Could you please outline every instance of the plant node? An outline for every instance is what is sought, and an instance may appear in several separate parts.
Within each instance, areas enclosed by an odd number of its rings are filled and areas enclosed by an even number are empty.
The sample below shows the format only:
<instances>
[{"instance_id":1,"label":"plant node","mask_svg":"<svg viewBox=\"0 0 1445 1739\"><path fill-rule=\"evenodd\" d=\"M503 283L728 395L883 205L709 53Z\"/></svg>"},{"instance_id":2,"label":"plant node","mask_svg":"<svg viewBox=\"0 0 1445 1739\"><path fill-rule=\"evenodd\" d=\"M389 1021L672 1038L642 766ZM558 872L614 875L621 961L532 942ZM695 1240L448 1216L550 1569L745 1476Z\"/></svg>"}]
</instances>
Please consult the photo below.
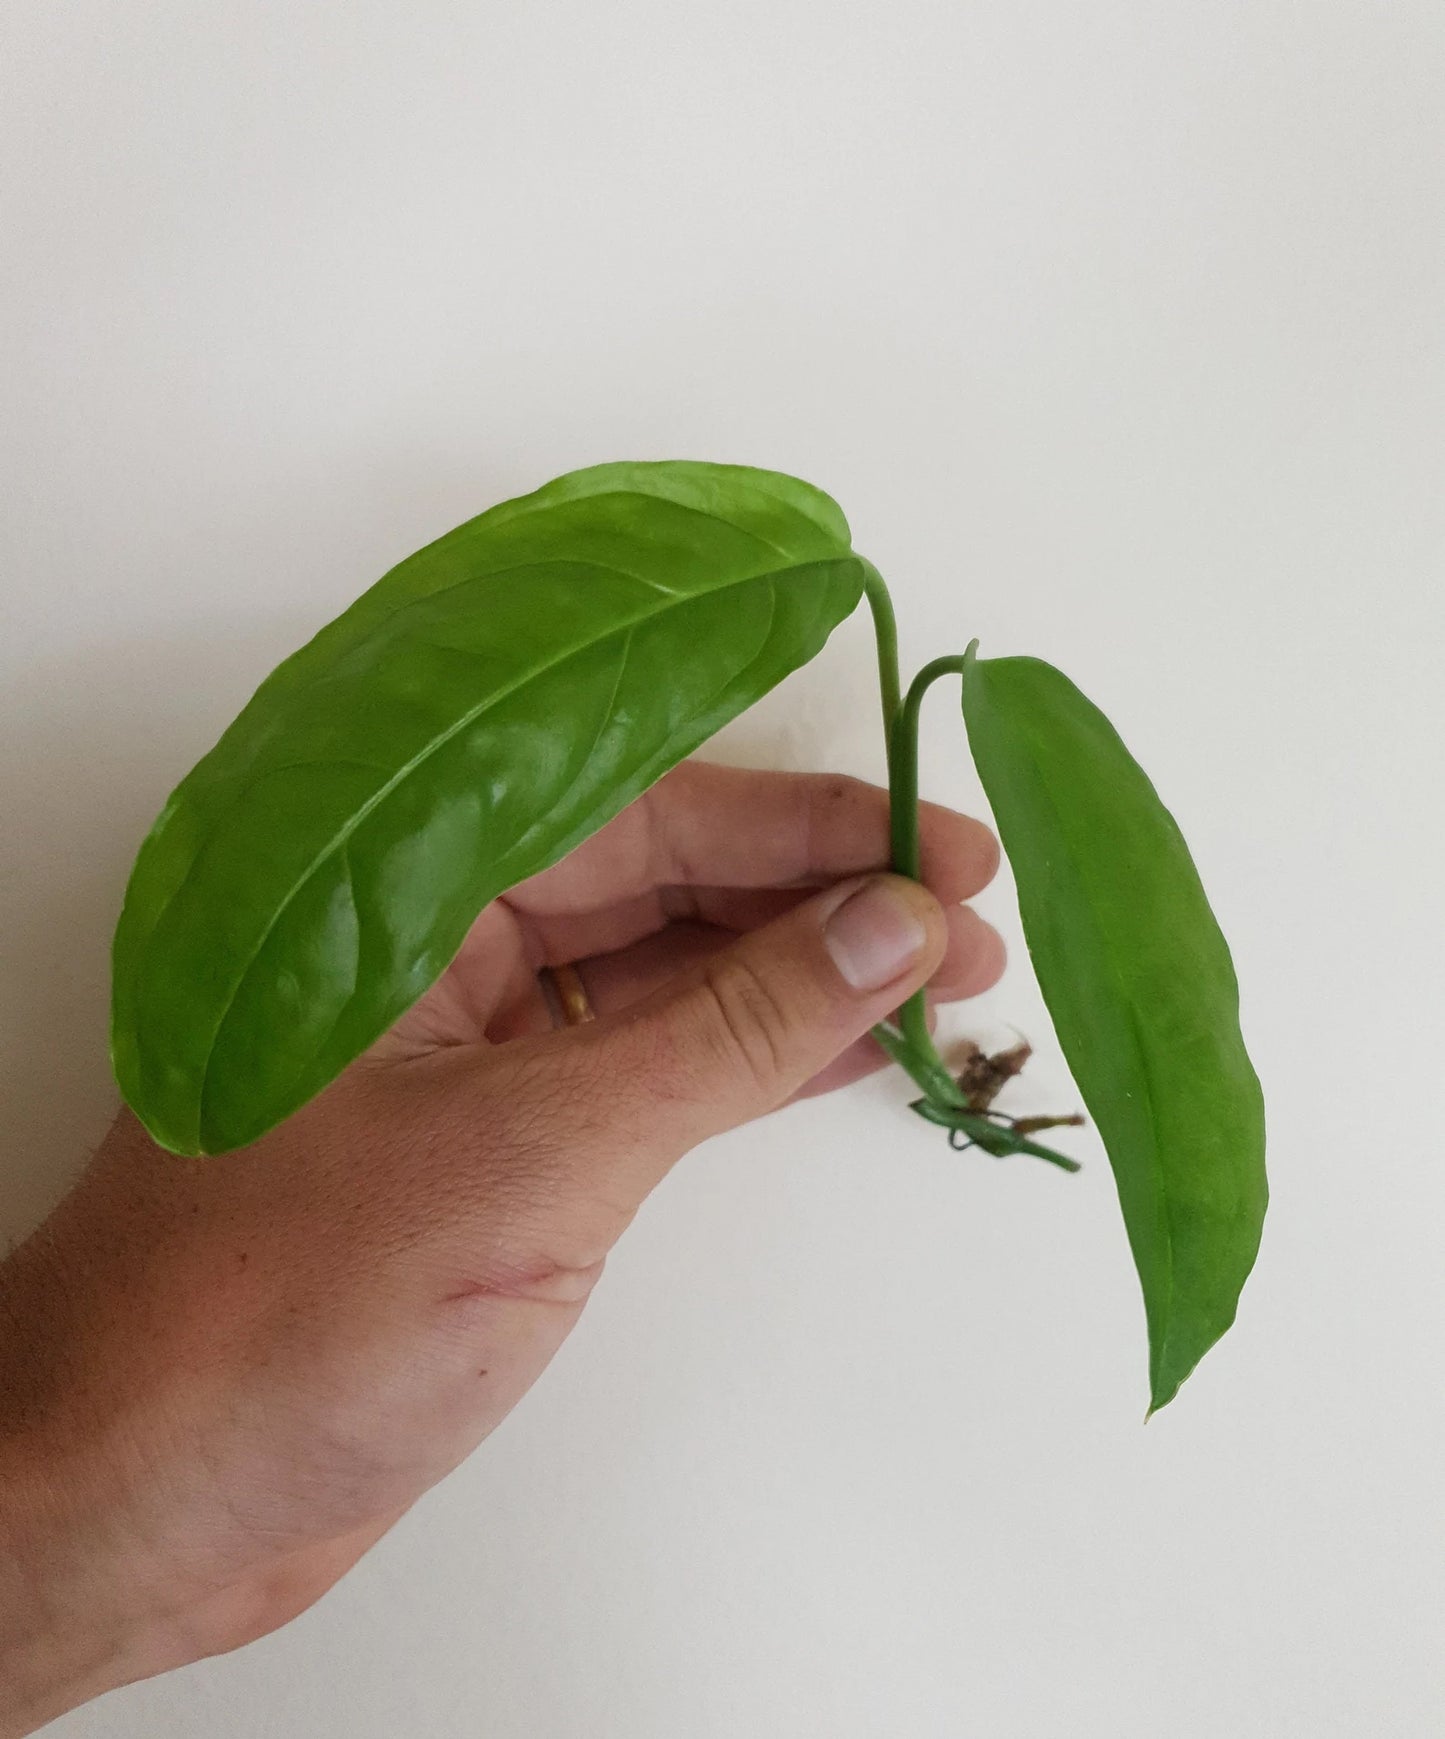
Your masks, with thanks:
<instances>
[{"instance_id":1,"label":"plant node","mask_svg":"<svg viewBox=\"0 0 1445 1739\"><path fill-rule=\"evenodd\" d=\"M1007 1082L1017 1076L1032 1053L1031 1045L1021 1035L1019 1043L1006 1050L988 1054L972 1040L963 1040L962 1061L955 1077L964 1105L950 1113L943 1108L920 1101L912 1107L930 1120L946 1123L950 1146L958 1152L979 1144L997 1157L1021 1150L1038 1152L1031 1145L1009 1138L1025 1138L1042 1130L1062 1126L1081 1126L1086 1122L1081 1113L1019 1117L994 1109L991 1103ZM990 1138L996 1129L1003 1138L996 1142ZM1048 1155L1057 1161L1063 1156Z\"/></svg>"}]
</instances>

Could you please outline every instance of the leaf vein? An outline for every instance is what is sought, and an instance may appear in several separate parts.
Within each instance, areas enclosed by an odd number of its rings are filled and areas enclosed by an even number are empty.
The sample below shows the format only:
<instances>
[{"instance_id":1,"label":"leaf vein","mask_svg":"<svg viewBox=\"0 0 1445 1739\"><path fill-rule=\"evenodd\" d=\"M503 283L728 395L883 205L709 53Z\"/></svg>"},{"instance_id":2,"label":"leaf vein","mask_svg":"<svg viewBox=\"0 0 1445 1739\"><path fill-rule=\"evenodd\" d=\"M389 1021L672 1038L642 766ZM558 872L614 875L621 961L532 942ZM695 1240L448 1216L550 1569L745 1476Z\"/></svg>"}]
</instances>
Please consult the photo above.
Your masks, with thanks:
<instances>
[{"instance_id":1,"label":"leaf vein","mask_svg":"<svg viewBox=\"0 0 1445 1739\"><path fill-rule=\"evenodd\" d=\"M298 895L322 863L349 840L370 814L425 760L526 683L621 634L631 636L639 626L693 601L701 594L671 595L668 602L648 611L634 620L549 660L530 666L520 677L502 689L494 691L433 738L368 798L318 851L279 903L238 973L210 1037L202 1080L208 1079L220 1035L243 987L270 937ZM745 585L763 581L769 584L772 603L769 624L775 616L779 573L754 574L729 585ZM204 1122L204 1085L197 1102L198 1120ZM832 565L859 559L850 554L832 558ZM726 587L710 587L707 595ZM797 566L824 565L807 561Z\"/></svg>"}]
</instances>

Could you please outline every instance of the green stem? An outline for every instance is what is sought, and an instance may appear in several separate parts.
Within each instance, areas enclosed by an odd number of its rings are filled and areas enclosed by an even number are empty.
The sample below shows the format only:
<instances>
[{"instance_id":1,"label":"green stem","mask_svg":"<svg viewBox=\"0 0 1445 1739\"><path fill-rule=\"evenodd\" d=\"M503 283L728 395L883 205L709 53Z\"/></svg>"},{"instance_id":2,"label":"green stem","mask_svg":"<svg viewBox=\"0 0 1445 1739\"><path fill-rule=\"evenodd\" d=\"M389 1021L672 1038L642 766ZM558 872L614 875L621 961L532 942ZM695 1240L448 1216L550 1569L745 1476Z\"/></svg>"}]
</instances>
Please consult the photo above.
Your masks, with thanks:
<instances>
[{"instance_id":1,"label":"green stem","mask_svg":"<svg viewBox=\"0 0 1445 1739\"><path fill-rule=\"evenodd\" d=\"M929 663L916 675L902 699L898 660L896 620L886 585L872 564L865 564L865 590L874 622L890 790L891 859L894 872L920 881L918 762L919 721L923 699L931 685L944 676L964 673L976 654L976 638L963 655L942 657ZM939 1054L928 1029L925 993L920 989L897 1010L896 1023L882 1021L872 1029L875 1041L909 1074L925 1095L911 1107L924 1117L953 1131L961 1131L998 1158L1015 1151L1030 1154L1073 1172L1080 1169L1078 1162L1017 1134L991 1118L1007 1114L975 1112Z\"/></svg>"},{"instance_id":2,"label":"green stem","mask_svg":"<svg viewBox=\"0 0 1445 1739\"><path fill-rule=\"evenodd\" d=\"M890 738L901 705L901 682L898 656L896 618L886 585L878 571L864 560L864 591L871 611L875 632L885 744Z\"/></svg>"},{"instance_id":3,"label":"green stem","mask_svg":"<svg viewBox=\"0 0 1445 1739\"><path fill-rule=\"evenodd\" d=\"M927 1053L922 1052L890 1022L880 1022L871 1029L873 1038L922 1090L928 1103L944 1108L962 1110L966 1105L966 1098L930 1042Z\"/></svg>"},{"instance_id":4,"label":"green stem","mask_svg":"<svg viewBox=\"0 0 1445 1739\"><path fill-rule=\"evenodd\" d=\"M919 717L924 696L931 685L943 676L962 673L968 655L938 658L927 665L914 677L889 733L889 773L891 806L892 862L896 873L920 880L918 761ZM905 1041L918 1055L948 1075L928 1030L925 995L920 989L898 1011L897 1022ZM962 1103L957 1095L953 1103Z\"/></svg>"},{"instance_id":5,"label":"green stem","mask_svg":"<svg viewBox=\"0 0 1445 1739\"><path fill-rule=\"evenodd\" d=\"M927 1120L953 1131L965 1132L975 1142L996 1157L1002 1158L1011 1153L1022 1153L1043 1159L1069 1172L1082 1170L1081 1163L1017 1133L1006 1123L993 1123L989 1119L1008 1115L1000 1112L977 1113L939 1105L926 1098L913 1102L911 1108Z\"/></svg>"},{"instance_id":6,"label":"green stem","mask_svg":"<svg viewBox=\"0 0 1445 1739\"><path fill-rule=\"evenodd\" d=\"M888 758L893 867L898 873L918 877L917 814L917 707L913 714L911 755L906 755L902 789L896 755L904 713L898 655L896 617L885 582L871 563L864 562L864 588L874 625L885 742ZM930 1102L961 1108L966 1101L937 1052L928 1033L922 992L900 1010L903 1031L883 1022L873 1028L873 1037L918 1085ZM899 825L906 829L910 815L912 826L912 858L899 855Z\"/></svg>"}]
</instances>

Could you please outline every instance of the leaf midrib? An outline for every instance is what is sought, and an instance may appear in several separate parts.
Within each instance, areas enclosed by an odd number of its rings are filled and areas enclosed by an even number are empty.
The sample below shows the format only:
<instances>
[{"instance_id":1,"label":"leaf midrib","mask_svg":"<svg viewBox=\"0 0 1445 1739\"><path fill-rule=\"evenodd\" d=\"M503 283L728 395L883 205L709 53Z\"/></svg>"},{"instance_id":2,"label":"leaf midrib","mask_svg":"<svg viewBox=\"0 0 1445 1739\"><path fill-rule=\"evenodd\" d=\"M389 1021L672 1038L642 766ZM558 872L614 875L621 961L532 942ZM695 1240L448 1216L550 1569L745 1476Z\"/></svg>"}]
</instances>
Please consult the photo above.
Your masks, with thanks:
<instances>
[{"instance_id":1,"label":"leaf midrib","mask_svg":"<svg viewBox=\"0 0 1445 1739\"><path fill-rule=\"evenodd\" d=\"M493 706L501 703L523 686L586 651L592 650L661 616L719 592L765 580L775 583L782 575L797 568L830 565L860 559L849 553L819 560L790 560L788 568L764 571L688 594L665 594L657 606L593 638L573 645L556 657L532 665L507 686L495 690L431 740L369 797L319 850L279 902L235 978L210 1035L196 1106L195 1135L198 1140L203 1127L210 1076L219 1035L251 970L277 925L307 882L339 846L343 846L366 819L421 764ZM598 562L583 561L570 563L634 579L624 571ZM146 952L148 956L158 925L151 929ZM759 538L766 548L776 548Z\"/></svg>"},{"instance_id":2,"label":"leaf midrib","mask_svg":"<svg viewBox=\"0 0 1445 1739\"><path fill-rule=\"evenodd\" d=\"M1108 963L1109 976L1124 1008L1144 1099L1144 1107L1151 1137L1152 1172L1164 1223L1167 1269L1166 1298L1162 1315L1164 1331L1159 1350L1159 1365L1163 1366L1165 1350L1173 1324L1173 1307L1175 1284L1175 1230L1167 1188L1159 1120L1148 1061L1139 1030L1136 1003L1126 990L1107 945L1102 951ZM1061 824L1065 815L1044 770L1044 761L1037 751L1037 740L1024 722L1018 734L1029 754L1040 789ZM1107 939L1107 932L1099 921L1092 898L1086 900L1091 924L1098 936ZM1067 857L1079 886L1088 888L1071 843ZM1069 838L1061 825L1060 836Z\"/></svg>"}]
</instances>

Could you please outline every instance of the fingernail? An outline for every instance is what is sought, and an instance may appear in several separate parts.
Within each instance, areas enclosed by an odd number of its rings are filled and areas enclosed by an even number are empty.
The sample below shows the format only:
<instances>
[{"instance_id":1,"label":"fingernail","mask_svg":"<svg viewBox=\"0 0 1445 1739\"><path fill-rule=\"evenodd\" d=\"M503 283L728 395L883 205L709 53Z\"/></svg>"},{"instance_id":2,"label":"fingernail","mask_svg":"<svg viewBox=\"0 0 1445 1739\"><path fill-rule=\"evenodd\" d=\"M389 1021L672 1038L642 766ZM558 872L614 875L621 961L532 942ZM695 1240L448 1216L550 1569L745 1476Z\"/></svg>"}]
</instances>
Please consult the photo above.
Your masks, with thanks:
<instances>
[{"instance_id":1,"label":"fingernail","mask_svg":"<svg viewBox=\"0 0 1445 1739\"><path fill-rule=\"evenodd\" d=\"M914 911L889 882L872 881L857 891L832 913L824 927L825 945L838 970L851 987L859 991L874 991L892 983L917 958L927 939L927 930Z\"/></svg>"}]
</instances>

